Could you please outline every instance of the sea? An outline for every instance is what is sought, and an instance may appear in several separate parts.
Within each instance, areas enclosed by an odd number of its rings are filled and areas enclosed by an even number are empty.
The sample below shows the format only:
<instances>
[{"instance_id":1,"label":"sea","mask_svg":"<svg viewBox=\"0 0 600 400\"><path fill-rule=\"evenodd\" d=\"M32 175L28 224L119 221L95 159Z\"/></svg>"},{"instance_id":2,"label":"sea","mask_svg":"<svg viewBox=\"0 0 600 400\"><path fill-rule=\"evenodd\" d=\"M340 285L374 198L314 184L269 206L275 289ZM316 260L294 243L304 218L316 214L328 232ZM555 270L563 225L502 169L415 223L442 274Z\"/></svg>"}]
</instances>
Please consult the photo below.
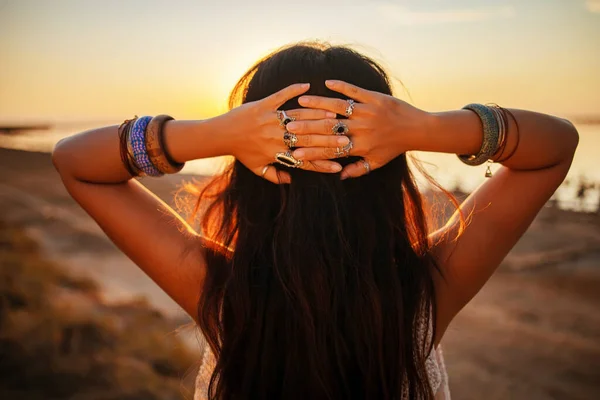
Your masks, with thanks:
<instances>
[{"instance_id":1,"label":"sea","mask_svg":"<svg viewBox=\"0 0 600 400\"><path fill-rule=\"evenodd\" d=\"M567 177L553 197L561 208L579 211L592 212L600 209L600 124L576 124L580 137L580 141L570 170ZM452 154L429 153L425 152L413 152L414 157L418 159L428 173L447 189L470 192L485 180L485 165L477 167L471 167L463 164ZM50 152L57 141L63 138L92 128L114 124L114 121L63 121L52 124L49 129L41 130L31 130L8 134L0 133L0 148L8 148L39 152ZM220 172L231 158L224 157L190 161L181 172L185 174L211 175ZM497 168L496 164L492 166L492 171Z\"/></svg>"}]
</instances>

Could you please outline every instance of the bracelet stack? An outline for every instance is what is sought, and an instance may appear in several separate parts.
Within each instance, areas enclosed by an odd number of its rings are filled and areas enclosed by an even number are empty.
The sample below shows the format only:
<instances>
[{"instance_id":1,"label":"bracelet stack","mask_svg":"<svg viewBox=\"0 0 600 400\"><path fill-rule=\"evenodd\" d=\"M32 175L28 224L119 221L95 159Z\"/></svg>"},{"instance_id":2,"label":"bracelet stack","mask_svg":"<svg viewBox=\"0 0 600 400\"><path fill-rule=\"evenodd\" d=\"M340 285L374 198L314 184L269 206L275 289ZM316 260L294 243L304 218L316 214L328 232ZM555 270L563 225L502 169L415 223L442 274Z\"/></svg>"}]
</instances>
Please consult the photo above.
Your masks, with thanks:
<instances>
[{"instance_id":1,"label":"bracelet stack","mask_svg":"<svg viewBox=\"0 0 600 400\"><path fill-rule=\"evenodd\" d=\"M168 154L165 148L163 137L163 128L165 123L174 119L167 115L160 115L155 117L145 116L139 118L136 116L132 119L124 121L119 128L120 152L122 162L129 173L133 176L153 176L155 177L178 172L183 168L184 164L175 162Z\"/></svg>"},{"instance_id":2,"label":"bracelet stack","mask_svg":"<svg viewBox=\"0 0 600 400\"><path fill-rule=\"evenodd\" d=\"M481 120L483 127L483 138L482 145L478 153L473 155L458 155L459 159L464 163L468 165L475 166L489 162L485 173L485 177L492 177L490 165L495 157L498 161L504 152L507 142L508 122L505 110L501 107L497 105L492 105L488 106L474 103L462 107L465 109L475 112Z\"/></svg>"}]
</instances>

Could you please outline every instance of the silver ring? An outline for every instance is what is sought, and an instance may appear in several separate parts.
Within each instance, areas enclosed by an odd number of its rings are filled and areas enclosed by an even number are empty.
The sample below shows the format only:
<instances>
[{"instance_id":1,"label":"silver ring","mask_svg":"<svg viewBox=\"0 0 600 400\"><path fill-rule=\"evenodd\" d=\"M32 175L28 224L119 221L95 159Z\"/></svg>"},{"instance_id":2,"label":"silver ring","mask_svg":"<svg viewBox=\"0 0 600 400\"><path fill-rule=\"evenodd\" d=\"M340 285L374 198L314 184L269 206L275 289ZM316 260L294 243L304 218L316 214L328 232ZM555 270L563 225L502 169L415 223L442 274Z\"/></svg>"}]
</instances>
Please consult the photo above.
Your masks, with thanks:
<instances>
[{"instance_id":1,"label":"silver ring","mask_svg":"<svg viewBox=\"0 0 600 400\"><path fill-rule=\"evenodd\" d=\"M367 174L369 174L371 169L370 166L369 162L366 160L364 158L362 161L364 169L365 167L366 173Z\"/></svg>"},{"instance_id":2,"label":"silver ring","mask_svg":"<svg viewBox=\"0 0 600 400\"><path fill-rule=\"evenodd\" d=\"M271 166L269 165L265 165L267 166L263 167L261 174L261 176L263 179L265 175L268 170L268 168Z\"/></svg>"},{"instance_id":3,"label":"silver ring","mask_svg":"<svg viewBox=\"0 0 600 400\"><path fill-rule=\"evenodd\" d=\"M288 167L294 168L298 168L302 166L303 165L303 161L302 160L298 160L293 157L290 151L286 151L288 152L280 152L276 153L275 157L275 161L279 163Z\"/></svg>"},{"instance_id":4,"label":"silver ring","mask_svg":"<svg viewBox=\"0 0 600 400\"><path fill-rule=\"evenodd\" d=\"M336 148L336 152L334 154L336 158L342 157L343 156L348 157L350 152L353 147L353 144L351 140L349 143L344 146L340 149L339 147Z\"/></svg>"},{"instance_id":5,"label":"silver ring","mask_svg":"<svg viewBox=\"0 0 600 400\"><path fill-rule=\"evenodd\" d=\"M346 117L350 117L353 113L353 112L355 105L355 101L351 99L348 99L347 101L348 105L345 111L345 115Z\"/></svg>"},{"instance_id":6,"label":"silver ring","mask_svg":"<svg viewBox=\"0 0 600 400\"><path fill-rule=\"evenodd\" d=\"M285 145L289 148L291 148L295 147L298 141L298 140L297 136L293 133L289 132L286 131L283 136L283 140Z\"/></svg>"},{"instance_id":7,"label":"silver ring","mask_svg":"<svg viewBox=\"0 0 600 400\"><path fill-rule=\"evenodd\" d=\"M288 116L286 112L283 110L277 110L277 117L280 123L280 126L285 127L288 123L296 120L296 118Z\"/></svg>"},{"instance_id":8,"label":"silver ring","mask_svg":"<svg viewBox=\"0 0 600 400\"><path fill-rule=\"evenodd\" d=\"M339 120L332 128L332 133L335 135L345 135L347 134L349 130L347 125L340 121Z\"/></svg>"}]
</instances>

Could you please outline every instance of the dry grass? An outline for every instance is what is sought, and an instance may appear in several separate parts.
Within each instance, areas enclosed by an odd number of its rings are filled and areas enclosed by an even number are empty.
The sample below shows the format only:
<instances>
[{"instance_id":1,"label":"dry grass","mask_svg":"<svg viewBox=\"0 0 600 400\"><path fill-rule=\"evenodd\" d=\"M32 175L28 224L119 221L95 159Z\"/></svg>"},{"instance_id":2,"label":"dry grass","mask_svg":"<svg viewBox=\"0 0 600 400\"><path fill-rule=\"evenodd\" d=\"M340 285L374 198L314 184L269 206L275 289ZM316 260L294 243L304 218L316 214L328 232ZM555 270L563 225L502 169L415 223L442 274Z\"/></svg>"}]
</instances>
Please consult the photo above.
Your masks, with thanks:
<instances>
[{"instance_id":1,"label":"dry grass","mask_svg":"<svg viewBox=\"0 0 600 400\"><path fill-rule=\"evenodd\" d=\"M0 371L0 398L54 399L183 399L181 384L183 376L196 361L176 336L169 333L176 327L175 323L140 301L115 305L104 304L95 281L69 275L56 265L43 259L37 245L19 228L0 221Z\"/></svg>"}]
</instances>

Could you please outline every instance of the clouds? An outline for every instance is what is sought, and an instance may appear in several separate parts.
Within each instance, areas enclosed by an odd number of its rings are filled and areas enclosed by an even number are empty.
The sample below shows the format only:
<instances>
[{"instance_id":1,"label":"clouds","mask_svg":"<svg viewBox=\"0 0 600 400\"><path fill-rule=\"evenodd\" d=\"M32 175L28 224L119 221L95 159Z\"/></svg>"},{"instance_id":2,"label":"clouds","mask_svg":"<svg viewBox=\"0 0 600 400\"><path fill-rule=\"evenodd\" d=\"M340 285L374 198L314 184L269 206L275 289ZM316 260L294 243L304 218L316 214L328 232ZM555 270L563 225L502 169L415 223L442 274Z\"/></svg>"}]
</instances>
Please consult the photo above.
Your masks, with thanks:
<instances>
[{"instance_id":1,"label":"clouds","mask_svg":"<svg viewBox=\"0 0 600 400\"><path fill-rule=\"evenodd\" d=\"M425 11L413 11L408 7L391 3L382 3L377 6L377 11L386 18L400 25L411 25L442 24L468 22L496 19L501 19L512 18L515 14L514 6L508 5L489 7L467 8L456 8L443 10ZM600 0L592 0L587 2L592 3L600 4Z\"/></svg>"},{"instance_id":2,"label":"clouds","mask_svg":"<svg viewBox=\"0 0 600 400\"><path fill-rule=\"evenodd\" d=\"M594 13L600 13L600 0L588 0L585 2L585 6L588 11Z\"/></svg>"}]
</instances>

